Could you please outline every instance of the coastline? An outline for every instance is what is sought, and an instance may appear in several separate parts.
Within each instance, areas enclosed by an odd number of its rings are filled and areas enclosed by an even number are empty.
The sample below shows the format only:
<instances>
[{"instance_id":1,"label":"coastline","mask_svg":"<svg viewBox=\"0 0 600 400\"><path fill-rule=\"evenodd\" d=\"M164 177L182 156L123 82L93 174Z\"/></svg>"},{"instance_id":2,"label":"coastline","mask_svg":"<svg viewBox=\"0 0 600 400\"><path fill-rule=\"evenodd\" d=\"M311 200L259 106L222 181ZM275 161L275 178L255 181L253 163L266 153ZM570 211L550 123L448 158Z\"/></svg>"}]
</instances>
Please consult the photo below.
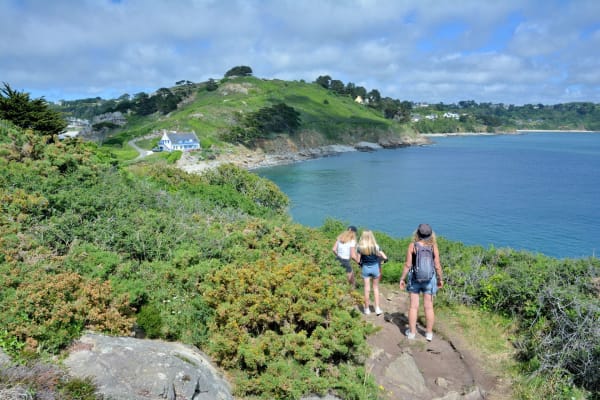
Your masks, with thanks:
<instances>
[{"instance_id":1,"label":"coastline","mask_svg":"<svg viewBox=\"0 0 600 400\"><path fill-rule=\"evenodd\" d=\"M333 156L348 152L363 151L367 152L404 147L427 145L432 143L429 138L420 135L416 137L406 137L390 139L383 139L376 143L363 141L350 145L338 144L300 149L290 148L274 153L266 153L263 149L252 150L239 145L235 150L219 155L215 160L202 160L192 153L184 153L177 163L177 167L189 173L201 173L207 170L217 167L222 164L231 163L241 168L249 170L284 165L321 158Z\"/></svg>"},{"instance_id":2,"label":"coastline","mask_svg":"<svg viewBox=\"0 0 600 400\"><path fill-rule=\"evenodd\" d=\"M519 130L516 130L516 132L541 132L550 133L554 132L559 133L599 133L598 131L582 130L548 130L534 129L536 130L530 129L523 129Z\"/></svg>"},{"instance_id":3,"label":"coastline","mask_svg":"<svg viewBox=\"0 0 600 400\"><path fill-rule=\"evenodd\" d=\"M268 153L261 149L252 150L240 145L218 156L212 160L202 160L192 153L184 153L176 165L181 169L190 173L199 173L217 167L222 164L231 163L241 168L251 170L289 164L338 155L343 153L355 151L375 151L386 149L413 146L419 146L432 144L431 138L439 137L468 136L518 135L536 132L577 133L600 133L596 131L578 130L517 130L510 132L459 132L419 134L415 137L409 137L381 140L377 143L364 141L350 145L338 144L299 149L289 147L278 152Z\"/></svg>"},{"instance_id":4,"label":"coastline","mask_svg":"<svg viewBox=\"0 0 600 400\"><path fill-rule=\"evenodd\" d=\"M461 136L482 136L505 135L512 135L524 133L533 133L537 132L544 133L600 133L600 132L596 131L584 130L561 130L525 129L516 129L518 130L507 132L495 132L491 133L485 132L463 132L441 133L424 133L420 135L430 137L438 137Z\"/></svg>"}]
</instances>

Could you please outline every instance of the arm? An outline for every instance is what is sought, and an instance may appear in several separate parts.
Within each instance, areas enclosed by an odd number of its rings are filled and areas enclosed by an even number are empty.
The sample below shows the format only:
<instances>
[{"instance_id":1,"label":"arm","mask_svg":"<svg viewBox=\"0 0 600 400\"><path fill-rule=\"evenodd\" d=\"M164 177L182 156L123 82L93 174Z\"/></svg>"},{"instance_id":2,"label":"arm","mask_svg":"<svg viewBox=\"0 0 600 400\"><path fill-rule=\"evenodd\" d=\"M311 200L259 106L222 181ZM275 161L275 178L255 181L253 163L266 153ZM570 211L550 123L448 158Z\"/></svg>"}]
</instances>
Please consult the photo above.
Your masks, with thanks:
<instances>
[{"instance_id":1,"label":"arm","mask_svg":"<svg viewBox=\"0 0 600 400\"><path fill-rule=\"evenodd\" d=\"M332 249L333 253L337 256L338 240L336 240L334 245Z\"/></svg>"},{"instance_id":2,"label":"arm","mask_svg":"<svg viewBox=\"0 0 600 400\"><path fill-rule=\"evenodd\" d=\"M439 252L437 244L435 244L434 249L434 261L437 277L437 284L438 288L442 288L443 286L443 277L439 254Z\"/></svg>"},{"instance_id":3,"label":"arm","mask_svg":"<svg viewBox=\"0 0 600 400\"><path fill-rule=\"evenodd\" d=\"M350 258L359 264L360 258L357 253L355 247L351 247L350 250Z\"/></svg>"},{"instance_id":4,"label":"arm","mask_svg":"<svg viewBox=\"0 0 600 400\"><path fill-rule=\"evenodd\" d=\"M360 253L356 250L356 247L352 247L351 250L351 258L355 260L354 261L360 265L360 261L361 257Z\"/></svg>"},{"instance_id":5,"label":"arm","mask_svg":"<svg viewBox=\"0 0 600 400\"><path fill-rule=\"evenodd\" d=\"M414 244L410 243L407 250L406 259L399 285L402 290L406 285L406 277L409 271L412 266L412 254L414 250Z\"/></svg>"}]
</instances>

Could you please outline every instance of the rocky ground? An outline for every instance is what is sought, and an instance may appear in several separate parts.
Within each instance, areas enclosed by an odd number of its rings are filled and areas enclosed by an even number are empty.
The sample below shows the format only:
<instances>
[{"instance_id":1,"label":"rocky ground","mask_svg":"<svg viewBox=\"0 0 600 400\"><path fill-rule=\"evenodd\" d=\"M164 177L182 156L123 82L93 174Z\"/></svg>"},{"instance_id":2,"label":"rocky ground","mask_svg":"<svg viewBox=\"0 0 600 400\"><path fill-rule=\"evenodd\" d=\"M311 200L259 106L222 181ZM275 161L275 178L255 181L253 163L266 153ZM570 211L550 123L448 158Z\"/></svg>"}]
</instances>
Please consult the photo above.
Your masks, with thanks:
<instances>
[{"instance_id":1,"label":"rocky ground","mask_svg":"<svg viewBox=\"0 0 600 400\"><path fill-rule=\"evenodd\" d=\"M373 352L367 362L367 369L379 385L384 399L408 399L419 400L442 399L446 400L463 399L473 400L480 399L506 400L511 398L508 383L483 368L484 363L480 355L469 346L459 332L452 331L446 327L443 320L437 320L434 329L434 339L430 342L426 342L424 326L419 323L417 327L418 332L416 340L410 340L404 335L408 322L407 316L409 301L409 295L398 288L382 286L381 291L383 315L377 316L373 313L363 317L381 329L369 338L368 342ZM423 317L422 304L419 316Z\"/></svg>"}]
</instances>

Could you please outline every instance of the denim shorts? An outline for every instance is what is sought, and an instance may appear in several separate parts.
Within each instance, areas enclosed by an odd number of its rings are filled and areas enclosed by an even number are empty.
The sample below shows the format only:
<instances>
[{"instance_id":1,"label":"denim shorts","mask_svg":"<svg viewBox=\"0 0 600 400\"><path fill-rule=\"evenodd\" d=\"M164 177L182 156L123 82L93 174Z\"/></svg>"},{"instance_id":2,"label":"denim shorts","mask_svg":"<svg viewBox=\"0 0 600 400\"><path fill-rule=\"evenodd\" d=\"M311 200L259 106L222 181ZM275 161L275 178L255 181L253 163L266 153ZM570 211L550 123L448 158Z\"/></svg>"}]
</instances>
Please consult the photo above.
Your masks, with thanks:
<instances>
[{"instance_id":1,"label":"denim shorts","mask_svg":"<svg viewBox=\"0 0 600 400\"><path fill-rule=\"evenodd\" d=\"M375 263L373 264L363 264L362 266L362 270L361 274L363 278L367 278L371 277L375 278L379 278L380 274L380 270L379 263Z\"/></svg>"},{"instance_id":2,"label":"denim shorts","mask_svg":"<svg viewBox=\"0 0 600 400\"><path fill-rule=\"evenodd\" d=\"M412 273L409 273L407 291L411 293L419 294L421 293L435 295L438 289L437 286L437 278L435 273L430 282L413 282Z\"/></svg>"}]
</instances>

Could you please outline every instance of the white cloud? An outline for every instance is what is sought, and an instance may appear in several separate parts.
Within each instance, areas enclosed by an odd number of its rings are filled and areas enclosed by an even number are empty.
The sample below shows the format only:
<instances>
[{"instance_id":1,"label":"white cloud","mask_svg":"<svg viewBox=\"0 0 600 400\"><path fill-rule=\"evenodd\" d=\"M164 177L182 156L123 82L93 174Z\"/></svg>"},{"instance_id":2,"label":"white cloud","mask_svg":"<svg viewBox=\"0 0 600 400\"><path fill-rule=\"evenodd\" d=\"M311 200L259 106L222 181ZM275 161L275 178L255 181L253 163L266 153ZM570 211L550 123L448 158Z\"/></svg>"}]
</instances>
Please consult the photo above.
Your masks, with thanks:
<instances>
[{"instance_id":1,"label":"white cloud","mask_svg":"<svg viewBox=\"0 0 600 400\"><path fill-rule=\"evenodd\" d=\"M313 81L320 74L380 91L382 95L405 100L454 102L467 99L518 104L532 102L549 104L567 101L600 101L600 19L600 4L594 0L541 0L486 2L471 0L461 2L374 0L262 0L177 0L131 0L115 3L102 0L68 1L23 0L18 2L0 2L0 36L11 40L0 40L0 80L7 82L14 88L51 99L71 98L150 91L173 84L180 79L198 81L220 77L234 65L250 65L258 77Z\"/></svg>"}]
</instances>

